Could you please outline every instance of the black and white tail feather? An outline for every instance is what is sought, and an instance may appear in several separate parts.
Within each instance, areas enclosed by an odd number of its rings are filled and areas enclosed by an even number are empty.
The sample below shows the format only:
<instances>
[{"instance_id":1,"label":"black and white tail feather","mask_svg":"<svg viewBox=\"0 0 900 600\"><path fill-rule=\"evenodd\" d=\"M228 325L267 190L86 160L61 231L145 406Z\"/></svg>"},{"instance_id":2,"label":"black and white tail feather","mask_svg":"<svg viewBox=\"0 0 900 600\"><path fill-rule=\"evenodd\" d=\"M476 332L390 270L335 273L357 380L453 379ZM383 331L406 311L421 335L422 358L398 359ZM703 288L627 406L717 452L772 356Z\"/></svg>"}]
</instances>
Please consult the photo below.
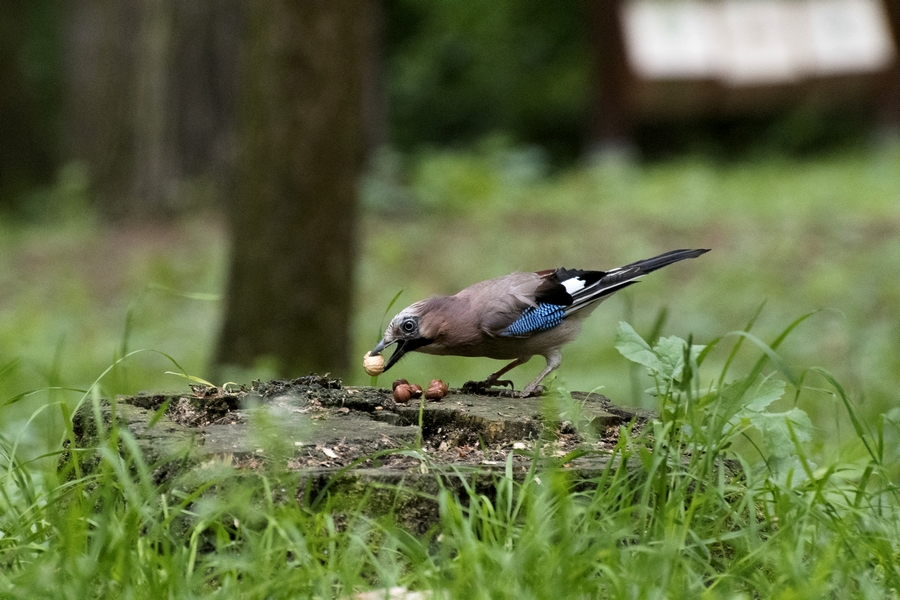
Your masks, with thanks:
<instances>
[{"instance_id":1,"label":"black and white tail feather","mask_svg":"<svg viewBox=\"0 0 900 600\"><path fill-rule=\"evenodd\" d=\"M562 268L539 273L546 278L535 292L536 306L530 307L501 334L510 337L523 337L558 326L565 318L638 281L642 276L679 261L697 257L709 251L708 249L679 249L606 271L588 271Z\"/></svg>"},{"instance_id":2,"label":"black and white tail feather","mask_svg":"<svg viewBox=\"0 0 900 600\"><path fill-rule=\"evenodd\" d=\"M681 249L668 252L658 256L636 262L604 272L594 271L579 271L559 269L556 272L561 279L559 283L563 285L572 298L572 303L564 308L563 312L568 316L604 297L609 295L637 282L639 278L654 271L679 261L697 257L709 251L708 249Z\"/></svg>"}]
</instances>

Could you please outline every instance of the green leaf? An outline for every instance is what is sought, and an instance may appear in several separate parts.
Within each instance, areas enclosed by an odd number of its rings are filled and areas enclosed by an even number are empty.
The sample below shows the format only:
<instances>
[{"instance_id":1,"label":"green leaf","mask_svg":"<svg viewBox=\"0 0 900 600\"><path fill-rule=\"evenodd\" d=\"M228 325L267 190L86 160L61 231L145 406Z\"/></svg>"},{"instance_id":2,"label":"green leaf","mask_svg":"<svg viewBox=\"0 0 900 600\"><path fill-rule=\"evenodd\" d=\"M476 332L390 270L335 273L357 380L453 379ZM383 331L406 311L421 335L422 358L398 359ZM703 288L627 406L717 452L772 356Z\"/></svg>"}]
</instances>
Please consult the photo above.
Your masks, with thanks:
<instances>
[{"instance_id":1,"label":"green leaf","mask_svg":"<svg viewBox=\"0 0 900 600\"><path fill-rule=\"evenodd\" d=\"M751 386L748 386L746 380L742 378L731 383L725 384L718 396L718 401L714 403L713 407L717 414L725 421L729 421L736 425L737 420L743 418L742 412L746 407L745 401L746 395L746 391Z\"/></svg>"},{"instance_id":2,"label":"green leaf","mask_svg":"<svg viewBox=\"0 0 900 600\"><path fill-rule=\"evenodd\" d=\"M659 373L663 372L664 366L656 355L647 343L627 322L620 322L619 327L615 340L615 347L626 359L646 367L655 373Z\"/></svg>"},{"instance_id":3,"label":"green leaf","mask_svg":"<svg viewBox=\"0 0 900 600\"><path fill-rule=\"evenodd\" d=\"M388 304L385 310L381 320L377 334L380 337L384 331L384 321L387 317L391 309L403 293L405 288L399 290L394 296Z\"/></svg>"},{"instance_id":4,"label":"green leaf","mask_svg":"<svg viewBox=\"0 0 900 600\"><path fill-rule=\"evenodd\" d=\"M152 283L147 286L147 289L163 292L178 297L192 300L205 301L219 301L223 298L222 294L213 293L189 292L172 288L163 285Z\"/></svg>"},{"instance_id":5,"label":"green leaf","mask_svg":"<svg viewBox=\"0 0 900 600\"><path fill-rule=\"evenodd\" d=\"M802 462L799 457L792 455L790 456L771 456L766 461L766 465L773 479L783 485L787 485L789 481L793 481L794 484L798 483L804 479L804 470Z\"/></svg>"},{"instance_id":6,"label":"green leaf","mask_svg":"<svg viewBox=\"0 0 900 600\"><path fill-rule=\"evenodd\" d=\"M18 366L20 362L20 358L15 358L1 367L0 368L0 380L9 373L13 372Z\"/></svg>"},{"instance_id":7,"label":"green leaf","mask_svg":"<svg viewBox=\"0 0 900 600\"><path fill-rule=\"evenodd\" d=\"M187 379L192 382L197 383L211 387L209 388L217 387L212 383L196 376L190 375L186 373L181 373L169 371L166 371L165 374L178 376ZM222 386L223 388L230 383L234 382L229 382Z\"/></svg>"},{"instance_id":8,"label":"green leaf","mask_svg":"<svg viewBox=\"0 0 900 600\"><path fill-rule=\"evenodd\" d=\"M662 367L659 374L669 381L679 378L684 368L684 350L687 342L675 336L671 336L667 338L661 338L654 347L653 350L657 356L658 360Z\"/></svg>"},{"instance_id":9,"label":"green leaf","mask_svg":"<svg viewBox=\"0 0 900 600\"><path fill-rule=\"evenodd\" d=\"M781 398L784 394L785 387L786 383L782 380L770 378L764 378L757 386L753 388L745 395L746 400L745 409L756 411L761 411L768 407L771 403Z\"/></svg>"},{"instance_id":10,"label":"green leaf","mask_svg":"<svg viewBox=\"0 0 900 600\"><path fill-rule=\"evenodd\" d=\"M764 444L769 451L770 455L777 457L787 457L794 454L795 446L791 438L791 428L799 442L807 442L811 440L812 424L807 414L799 408L793 408L785 412L779 413L760 412L752 413L750 420L755 428L761 433ZM790 420L790 428L787 424Z\"/></svg>"}]
</instances>

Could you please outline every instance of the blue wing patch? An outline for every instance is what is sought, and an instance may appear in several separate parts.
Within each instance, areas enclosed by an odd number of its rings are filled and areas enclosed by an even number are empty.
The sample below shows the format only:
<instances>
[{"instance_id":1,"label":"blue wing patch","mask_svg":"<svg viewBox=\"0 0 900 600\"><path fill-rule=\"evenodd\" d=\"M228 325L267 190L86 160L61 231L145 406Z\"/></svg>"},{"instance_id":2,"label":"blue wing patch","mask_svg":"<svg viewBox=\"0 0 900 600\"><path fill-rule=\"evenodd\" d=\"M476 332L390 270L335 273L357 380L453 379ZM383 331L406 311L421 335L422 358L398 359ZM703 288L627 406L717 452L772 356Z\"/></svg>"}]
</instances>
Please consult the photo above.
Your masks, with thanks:
<instances>
[{"instance_id":1,"label":"blue wing patch","mask_svg":"<svg viewBox=\"0 0 900 600\"><path fill-rule=\"evenodd\" d=\"M519 318L510 325L500 334L506 336L521 336L551 329L559 325L562 321L565 315L563 307L552 304L543 303L535 307L530 307L525 310Z\"/></svg>"}]
</instances>

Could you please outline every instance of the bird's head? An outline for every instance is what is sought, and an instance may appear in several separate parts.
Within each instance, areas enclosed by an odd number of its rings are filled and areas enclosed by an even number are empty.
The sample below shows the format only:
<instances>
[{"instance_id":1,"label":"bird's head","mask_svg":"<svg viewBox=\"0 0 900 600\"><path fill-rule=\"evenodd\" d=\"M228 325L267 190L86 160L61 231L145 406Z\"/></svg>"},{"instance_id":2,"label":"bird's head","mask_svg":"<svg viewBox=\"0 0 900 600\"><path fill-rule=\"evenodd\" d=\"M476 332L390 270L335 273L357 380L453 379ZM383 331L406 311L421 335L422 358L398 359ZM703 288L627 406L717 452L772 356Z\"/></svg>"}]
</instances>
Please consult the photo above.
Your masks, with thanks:
<instances>
[{"instance_id":1,"label":"bird's head","mask_svg":"<svg viewBox=\"0 0 900 600\"><path fill-rule=\"evenodd\" d=\"M398 345L384 367L385 372L401 359L406 353L420 348L433 342L433 339L426 335L428 329L428 320L424 310L426 302L419 302L404 309L393 318L385 331L383 338L370 353L375 356L393 344Z\"/></svg>"}]
</instances>

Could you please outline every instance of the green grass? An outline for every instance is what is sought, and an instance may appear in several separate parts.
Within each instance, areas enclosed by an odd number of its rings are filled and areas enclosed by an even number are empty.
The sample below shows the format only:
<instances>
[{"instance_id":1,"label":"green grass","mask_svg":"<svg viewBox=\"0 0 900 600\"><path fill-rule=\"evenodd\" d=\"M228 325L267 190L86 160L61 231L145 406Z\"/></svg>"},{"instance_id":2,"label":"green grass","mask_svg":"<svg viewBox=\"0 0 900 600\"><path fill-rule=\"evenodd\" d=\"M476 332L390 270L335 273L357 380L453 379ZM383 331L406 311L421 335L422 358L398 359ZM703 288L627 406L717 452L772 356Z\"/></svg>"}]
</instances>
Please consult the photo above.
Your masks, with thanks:
<instances>
[{"instance_id":1,"label":"green grass","mask_svg":"<svg viewBox=\"0 0 900 600\"><path fill-rule=\"evenodd\" d=\"M777 352L798 322L765 344L748 327L699 347L672 336L651 345L623 323L615 339L618 351L650 372L661 417L639 431L624 426L605 470L593 480L578 480L558 465L538 459L523 480L514 480L511 468L496 477L496 496L487 496L470 488L461 498L444 491L437 493L441 521L426 535L411 535L390 516L368 515L364 497L355 509L326 496L304 505L291 498L296 481L276 467L249 474L207 465L190 477L159 485L153 483L154 464L148 464L126 430L100 428L99 464L85 472L93 450L85 449L61 476L16 461L7 442L0 445L5 460L0 480L0 596L12 598L249 598L348 597L357 591L397 586L433 592L438 598L651 598L660 597L749 598L895 597L900 581L897 554L900 549L900 491L895 484L897 421L884 417L870 430L841 386L826 370L789 367ZM801 409L777 413L769 409L783 392L801 405L807 396L831 395L841 404L863 458L813 465L806 440L813 432ZM745 372L733 367L744 357L753 366ZM765 433L749 446L740 442Z\"/></svg>"},{"instance_id":2,"label":"green grass","mask_svg":"<svg viewBox=\"0 0 900 600\"><path fill-rule=\"evenodd\" d=\"M852 151L800 161L773 158L726 164L694 159L640 166L605 164L547 177L535 153L487 146L481 151L436 153L408 159L384 155L366 185L353 343L359 358L376 343L385 307L403 289L394 311L429 294L454 292L475 281L511 271L555 267L609 268L677 247L711 247L709 255L664 269L607 302L587 323L579 340L567 347L553 387L601 391L617 402L663 409L658 430L634 435L615 450L620 464L639 464L639 470L615 469L585 487L555 470L536 471L523 482L502 479L498 499L442 497L442 526L426 538L409 536L390 521L355 513L336 519L327 503L305 508L278 502L280 473L258 473L250 483L227 472L212 477L206 494L153 485L139 455L106 451L99 472L60 482L53 470L70 409L81 398L184 386L167 354L193 375L205 378L220 315L227 243L217 218L194 218L174 226L105 227L79 209L34 225L0 221L0 463L3 468L0 508L0 597L142 597L340 595L350 590L397 584L445 591L450 597L556 597L563 582L583 596L896 597L898 536L896 491L900 372L900 237L900 147ZM625 319L654 346L675 336L709 346L725 332L739 332L763 304L751 335L733 333L701 357L689 390L675 386L654 397L659 380L615 350L625 334L615 325ZM439 377L455 386L496 369L494 361L412 355L389 374L423 382ZM776 345L779 359L757 372L758 355L745 351L760 339ZM721 458L743 461L750 474L745 482L728 479ZM521 387L541 366L538 360L511 373ZM774 343L783 328L809 312L783 343ZM361 368L344 379L353 385L370 383ZM262 365L234 380L270 376ZM745 349L732 356L724 348L741 338ZM725 400L742 409L723 421ZM686 446L692 449L687 465L674 460ZM109 443L128 436L112 430ZM746 390L735 383L754 375Z\"/></svg>"},{"instance_id":3,"label":"green grass","mask_svg":"<svg viewBox=\"0 0 900 600\"><path fill-rule=\"evenodd\" d=\"M539 153L487 144L479 151L429 153L411 159L384 154L365 185L353 350L359 358L376 343L385 307L403 289L394 310L434 293L452 293L473 282L507 272L560 266L598 268L615 266L677 247L709 247L714 250L701 258L664 269L608 301L588 321L580 338L566 349L555 385L584 390L599 388L618 403L651 406L646 377L628 366L612 348L616 322L624 318L646 335L655 330L660 315L666 317L658 334L694 335L699 342L742 325L762 302L767 304L758 327L770 334L799 314L819 310L783 350L787 362L827 365L860 403L861 415L871 419L895 406L900 379L900 290L891 277L900 267L900 147L852 151L799 161L775 158L732 164L692 158L643 166L606 164L545 176ZM85 387L125 350L151 348L174 357L189 373L206 378L221 311L219 296L224 288L227 244L219 219L198 217L173 226L105 227L85 213L83 197L60 190L61 217L30 225L0 221L0 402L27 391L48 387ZM411 355L389 374L420 382L440 377L454 386L497 370L494 360ZM105 395L184 386L164 357L147 354L125 362L102 382ZM817 453L839 451L833 439L849 433L838 405L826 402L806 408L820 432ZM73 394L54 392L3 408L2 431L17 431L41 402L75 399ZM28 432L27 446L43 452L59 435L61 421ZM510 373L518 387L531 380L542 365L539 359ZM270 376L262 361L259 369L225 376L231 381ZM349 384L370 383L360 368L344 377Z\"/></svg>"}]
</instances>

